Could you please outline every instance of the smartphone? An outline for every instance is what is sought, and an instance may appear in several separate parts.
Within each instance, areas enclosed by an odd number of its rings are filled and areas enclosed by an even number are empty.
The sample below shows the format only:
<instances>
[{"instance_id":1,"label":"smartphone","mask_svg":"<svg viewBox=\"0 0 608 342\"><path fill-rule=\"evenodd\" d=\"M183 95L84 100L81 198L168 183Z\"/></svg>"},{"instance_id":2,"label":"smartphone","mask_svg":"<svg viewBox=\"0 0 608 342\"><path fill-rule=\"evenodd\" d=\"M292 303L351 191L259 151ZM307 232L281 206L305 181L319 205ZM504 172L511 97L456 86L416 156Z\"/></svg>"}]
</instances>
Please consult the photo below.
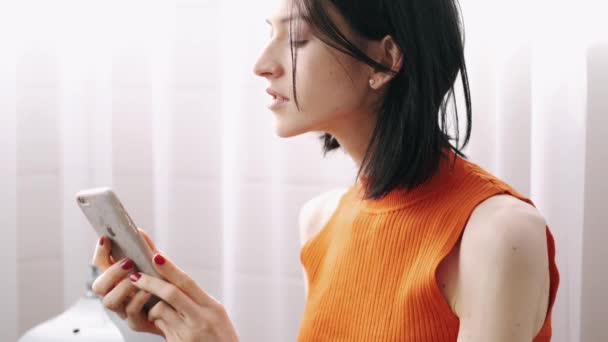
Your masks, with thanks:
<instances>
[{"instance_id":1,"label":"smartphone","mask_svg":"<svg viewBox=\"0 0 608 342\"><path fill-rule=\"evenodd\" d=\"M115 262L123 258L130 258L134 263L134 269L158 278L164 279L156 270L152 262L154 252L149 246L144 238L139 232L136 226L130 216L125 209L118 197L112 189L108 187L100 187L79 191L76 195L76 202L99 237L103 235L112 240L111 255ZM157 296L153 295L150 299L144 306L144 311L147 312L160 300Z\"/></svg>"}]
</instances>

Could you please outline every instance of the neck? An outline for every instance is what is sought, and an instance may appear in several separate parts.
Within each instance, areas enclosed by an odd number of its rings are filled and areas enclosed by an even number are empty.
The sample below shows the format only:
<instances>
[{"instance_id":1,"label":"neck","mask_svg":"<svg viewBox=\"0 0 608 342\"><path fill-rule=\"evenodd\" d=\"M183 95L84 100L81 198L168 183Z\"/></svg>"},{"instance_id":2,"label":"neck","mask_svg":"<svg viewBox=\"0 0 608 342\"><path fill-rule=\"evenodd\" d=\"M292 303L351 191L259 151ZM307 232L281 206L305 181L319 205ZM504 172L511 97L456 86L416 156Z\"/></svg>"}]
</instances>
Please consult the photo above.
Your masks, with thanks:
<instances>
[{"instance_id":1,"label":"neck","mask_svg":"<svg viewBox=\"0 0 608 342\"><path fill-rule=\"evenodd\" d=\"M376 119L375 116L368 113L361 113L363 114L350 116L349 114L349 118L336 123L332 129L325 130L330 134L336 138L340 145L351 158L358 169L360 168L372 135Z\"/></svg>"}]
</instances>

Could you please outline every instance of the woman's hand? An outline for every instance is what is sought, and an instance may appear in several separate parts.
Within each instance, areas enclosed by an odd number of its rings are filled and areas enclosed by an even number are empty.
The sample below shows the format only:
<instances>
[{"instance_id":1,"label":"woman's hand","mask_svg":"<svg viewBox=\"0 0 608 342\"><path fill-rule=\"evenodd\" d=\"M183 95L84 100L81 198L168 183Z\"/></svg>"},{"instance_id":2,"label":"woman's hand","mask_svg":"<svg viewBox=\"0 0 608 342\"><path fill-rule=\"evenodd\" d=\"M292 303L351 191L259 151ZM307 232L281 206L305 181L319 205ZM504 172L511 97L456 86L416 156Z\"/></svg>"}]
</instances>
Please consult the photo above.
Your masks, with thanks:
<instances>
[{"instance_id":1,"label":"woman's hand","mask_svg":"<svg viewBox=\"0 0 608 342\"><path fill-rule=\"evenodd\" d=\"M96 249L94 263L99 269L104 271L93 284L93 291L102 296L104 305L128 321L129 327L135 331L147 332L163 336L168 342L188 342L201 341L210 342L239 341L238 336L222 304L204 291L183 271L159 252L152 240L145 231L138 229L154 252L153 263L156 269L166 280L161 279L137 272L133 273L132 267L121 267L130 263L125 261L113 263L110 256L111 242L109 238L102 238ZM162 299L148 313L142 312L143 307L153 294Z\"/></svg>"},{"instance_id":2,"label":"woman's hand","mask_svg":"<svg viewBox=\"0 0 608 342\"><path fill-rule=\"evenodd\" d=\"M157 252L153 259L156 270L167 280L161 279L137 272L131 275L130 278L135 286L162 299L149 312L148 319L163 332L167 340L171 342L184 341L198 341L213 342L238 341L238 337L223 305L200 288L185 272L180 269L170 260Z\"/></svg>"},{"instance_id":3,"label":"woman's hand","mask_svg":"<svg viewBox=\"0 0 608 342\"><path fill-rule=\"evenodd\" d=\"M108 309L114 312L127 322L131 329L138 332L144 332L165 336L162 330L149 321L145 312L142 312L143 305L150 299L151 294L138 289L128 278L129 274L134 273L132 260L124 259L114 262L111 256L111 240L104 236L99 239L93 258L93 263L99 270L101 274L97 278L92 285L92 291L103 298L102 303ZM157 248L156 248L147 234L140 229L152 250L157 253Z\"/></svg>"}]
</instances>

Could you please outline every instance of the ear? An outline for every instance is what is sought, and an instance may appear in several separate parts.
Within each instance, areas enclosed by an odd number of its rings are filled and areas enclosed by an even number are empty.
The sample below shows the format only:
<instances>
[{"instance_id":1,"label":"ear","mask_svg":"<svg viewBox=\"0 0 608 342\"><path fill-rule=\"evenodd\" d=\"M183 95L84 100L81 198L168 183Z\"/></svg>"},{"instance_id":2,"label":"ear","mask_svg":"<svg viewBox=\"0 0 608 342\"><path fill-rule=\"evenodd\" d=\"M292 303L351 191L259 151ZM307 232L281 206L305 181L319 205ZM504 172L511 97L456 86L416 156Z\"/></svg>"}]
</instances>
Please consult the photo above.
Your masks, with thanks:
<instances>
[{"instance_id":1,"label":"ear","mask_svg":"<svg viewBox=\"0 0 608 342\"><path fill-rule=\"evenodd\" d=\"M403 66L403 53L395 41L392 36L388 35L374 45L374 50L373 55L380 57L377 60L379 63L388 67L396 73L400 71ZM376 71L371 74L369 79L373 80L371 87L375 89L381 88L393 79L394 75L388 72Z\"/></svg>"}]
</instances>

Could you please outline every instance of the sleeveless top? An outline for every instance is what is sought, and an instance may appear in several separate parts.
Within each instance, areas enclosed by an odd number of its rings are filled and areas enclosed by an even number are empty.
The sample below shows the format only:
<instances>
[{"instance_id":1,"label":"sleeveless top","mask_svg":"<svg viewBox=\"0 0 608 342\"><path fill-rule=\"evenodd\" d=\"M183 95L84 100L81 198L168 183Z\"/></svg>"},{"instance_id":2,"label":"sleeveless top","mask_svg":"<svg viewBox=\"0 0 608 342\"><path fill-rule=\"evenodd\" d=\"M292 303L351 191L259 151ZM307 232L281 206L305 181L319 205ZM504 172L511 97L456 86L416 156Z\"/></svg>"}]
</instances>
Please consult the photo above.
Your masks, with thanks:
<instances>
[{"instance_id":1,"label":"sleeveless top","mask_svg":"<svg viewBox=\"0 0 608 342\"><path fill-rule=\"evenodd\" d=\"M379 200L362 200L363 188L361 181L354 185L342 196L336 209L325 226L301 247L300 258L308 279L308 293L298 333L298 341L435 341L455 342L458 336L459 319L450 308L438 286L435 275L438 265L449 253L458 241L473 210L483 200L498 194L509 194L534 206L533 202L479 166L457 155L450 149L448 153L449 160L442 158L436 173L427 182L410 190L395 189ZM559 282L559 275L555 260L555 245L551 230L546 226L550 279L549 301L545 321L534 342L551 341L551 314Z\"/></svg>"}]
</instances>

